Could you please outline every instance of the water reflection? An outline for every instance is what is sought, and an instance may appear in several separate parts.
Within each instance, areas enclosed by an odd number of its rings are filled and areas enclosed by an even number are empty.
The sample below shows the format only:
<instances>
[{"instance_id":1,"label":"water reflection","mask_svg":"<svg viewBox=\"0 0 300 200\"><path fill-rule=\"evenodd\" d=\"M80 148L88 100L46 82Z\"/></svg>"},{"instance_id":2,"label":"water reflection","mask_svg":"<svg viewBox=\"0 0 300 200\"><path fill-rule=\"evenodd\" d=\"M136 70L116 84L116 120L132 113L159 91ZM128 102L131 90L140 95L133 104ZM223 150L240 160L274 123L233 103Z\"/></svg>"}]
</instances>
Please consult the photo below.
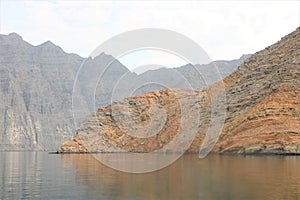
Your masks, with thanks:
<instances>
[{"instance_id":1,"label":"water reflection","mask_svg":"<svg viewBox=\"0 0 300 200\"><path fill-rule=\"evenodd\" d=\"M76 182L83 185L87 185L90 192L109 199L273 199L295 199L300 198L300 157L259 156L210 156L201 160L195 155L186 155L170 166L161 170L155 172L144 174L130 174L117 171L103 165L96 160L91 155L83 154L81 155L61 155L62 163L70 167L70 162L75 170L76 176Z\"/></svg>"},{"instance_id":2,"label":"water reflection","mask_svg":"<svg viewBox=\"0 0 300 200\"><path fill-rule=\"evenodd\" d=\"M9 153L0 153L0 171L1 175L0 188L1 193L0 194L0 199L12 199L13 196L15 200L16 199L29 198L29 191L32 190L31 195L36 197L40 197L37 191L39 191L42 184L42 178L40 174L41 172L41 166L39 162L36 161L40 159L39 158L37 153L33 152L29 154L22 154L15 152ZM34 186L34 188L31 187Z\"/></svg>"},{"instance_id":3,"label":"water reflection","mask_svg":"<svg viewBox=\"0 0 300 200\"><path fill-rule=\"evenodd\" d=\"M0 152L0 199L69 199L73 198L80 199L85 199L86 195L83 193L86 191L85 187L78 187L75 180L75 172L71 165L64 169L61 168L62 165L68 165L62 163L62 161L58 155L50 155L44 152Z\"/></svg>"},{"instance_id":4,"label":"water reflection","mask_svg":"<svg viewBox=\"0 0 300 200\"><path fill-rule=\"evenodd\" d=\"M50 155L46 153L28 152L0 152L0 199L119 199L123 200L132 199L200 199L300 199L300 157L260 156L209 156L201 160L195 155L185 155L170 166L159 171L143 174L130 174L116 171L101 164L90 155L86 154L56 155Z\"/></svg>"}]
</instances>

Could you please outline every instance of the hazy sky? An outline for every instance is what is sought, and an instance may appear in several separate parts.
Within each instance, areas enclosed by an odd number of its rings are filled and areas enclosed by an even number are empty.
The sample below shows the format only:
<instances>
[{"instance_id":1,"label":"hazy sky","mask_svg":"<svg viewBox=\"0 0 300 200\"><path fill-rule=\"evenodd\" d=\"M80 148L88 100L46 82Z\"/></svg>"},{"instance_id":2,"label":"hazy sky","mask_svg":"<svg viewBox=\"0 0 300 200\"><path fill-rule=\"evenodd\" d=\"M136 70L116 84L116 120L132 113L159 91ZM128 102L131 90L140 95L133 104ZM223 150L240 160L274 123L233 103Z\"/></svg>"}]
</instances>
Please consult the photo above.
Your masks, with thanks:
<instances>
[{"instance_id":1,"label":"hazy sky","mask_svg":"<svg viewBox=\"0 0 300 200\"><path fill-rule=\"evenodd\" d=\"M300 24L300 1L227 1L223 0L215 1L165 1L161 2L149 1L138 2L134 1L72 1L68 0L62 1L11 1L0 0L0 34L15 32L21 35L23 39L35 45L42 43L49 40L60 46L67 52L71 52L86 57L99 45L104 41L117 34L137 28L160 28L169 29L183 34L197 42L208 54L214 60L239 58L243 54L256 52L277 41L282 37L296 29ZM147 52L147 57L144 53L137 56L132 56L122 62L129 65L135 65L148 64L154 60L161 64L177 66L182 64L179 58L172 58L172 54L165 62L165 54Z\"/></svg>"}]
</instances>

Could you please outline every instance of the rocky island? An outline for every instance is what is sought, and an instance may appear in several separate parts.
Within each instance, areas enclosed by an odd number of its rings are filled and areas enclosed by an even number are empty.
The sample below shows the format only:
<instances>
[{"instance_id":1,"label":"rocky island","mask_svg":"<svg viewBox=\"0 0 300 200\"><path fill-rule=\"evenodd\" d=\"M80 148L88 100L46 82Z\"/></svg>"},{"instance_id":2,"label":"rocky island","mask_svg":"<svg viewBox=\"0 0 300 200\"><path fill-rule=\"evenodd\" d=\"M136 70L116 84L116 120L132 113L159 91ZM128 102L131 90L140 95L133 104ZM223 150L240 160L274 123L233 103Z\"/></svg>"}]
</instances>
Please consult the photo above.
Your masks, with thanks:
<instances>
[{"instance_id":1,"label":"rocky island","mask_svg":"<svg viewBox=\"0 0 300 200\"><path fill-rule=\"evenodd\" d=\"M226 113L225 122L218 141L211 151L215 153L260 154L300 154L300 37L300 27L276 43L256 53L245 61L236 71L224 79L201 91L192 91L197 98L199 116L203 119L199 125L197 134L187 152L198 152L206 132L210 124L210 116L211 96L218 98L218 93L208 95L210 89L221 84L225 86L226 102ZM129 135L122 129L112 114L113 110L117 107L112 104L106 107L99 108L96 114L88 116L81 125L73 139L62 144L60 153L75 152L115 152L116 148L131 152L146 152L155 151L171 141L180 127L180 107L174 94L175 90L167 89L127 98L119 102L128 102L132 120L138 125L150 123L149 110L152 105L158 104L164 107L166 111L166 121L158 133L146 139ZM177 90L176 93L181 95L184 100L186 90ZM188 114L184 116L187 120L194 118ZM157 109L153 111L155 116Z\"/></svg>"}]
</instances>

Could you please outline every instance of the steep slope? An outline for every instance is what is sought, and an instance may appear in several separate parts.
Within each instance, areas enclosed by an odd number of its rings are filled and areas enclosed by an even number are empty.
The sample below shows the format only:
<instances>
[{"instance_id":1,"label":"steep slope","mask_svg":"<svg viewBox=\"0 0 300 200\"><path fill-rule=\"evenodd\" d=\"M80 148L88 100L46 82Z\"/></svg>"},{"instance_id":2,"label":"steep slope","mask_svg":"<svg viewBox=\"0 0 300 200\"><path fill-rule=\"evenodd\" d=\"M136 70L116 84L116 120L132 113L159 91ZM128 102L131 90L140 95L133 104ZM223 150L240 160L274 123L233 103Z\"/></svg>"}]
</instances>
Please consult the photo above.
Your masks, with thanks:
<instances>
[{"instance_id":1,"label":"steep slope","mask_svg":"<svg viewBox=\"0 0 300 200\"><path fill-rule=\"evenodd\" d=\"M5 150L12 150L52 148L57 148L55 140L61 140L68 138L68 132L74 129L70 126L71 118L69 109L72 84L78 65L83 59L74 54L68 55L60 48L49 42L47 42L35 47L23 41L21 37L14 33L7 36L0 35L0 68L1 72L0 97L1 101L0 110L1 115L0 126L0 149ZM57 119L62 116L61 120Z\"/></svg>"},{"instance_id":2,"label":"steep slope","mask_svg":"<svg viewBox=\"0 0 300 200\"><path fill-rule=\"evenodd\" d=\"M281 39L282 40L257 53L243 64L239 68L234 76L239 78L226 89L228 106L227 122L220 141L215 150L223 152L258 153L256 152L269 153L300 153L300 70L300 27L297 30ZM230 77L224 81L229 82Z\"/></svg>"},{"instance_id":3,"label":"steep slope","mask_svg":"<svg viewBox=\"0 0 300 200\"><path fill-rule=\"evenodd\" d=\"M198 129L198 133L188 151L193 152L198 152L206 133L212 122L210 119L212 102L217 101L223 94L222 90L217 90L221 85L225 85L226 102L221 99L221 103L226 105L226 114L225 123L218 141L212 152L229 153L263 153L286 154L300 154L300 54L300 27L297 30L286 36L278 42L255 54L244 62L235 72L221 81L200 92L195 92L197 106L187 105L193 111L198 110L200 123ZM193 112L184 115L185 123L179 120L182 114L178 100L184 101L189 98L187 90L162 90L143 95L118 101L107 107L99 109L95 115L88 116L82 124L73 140L65 142L61 148L61 152L114 151L120 151L145 152L154 151L170 143L176 135L177 130L183 125L194 119ZM129 117L123 121L132 120L136 123L132 128L155 122L155 118L150 119L150 116L161 116L162 109L151 111L151 106L158 103L166 112L164 123L157 134L146 139L127 135L136 131L123 126L122 120L116 120L116 116L125 114L116 104L127 104L129 109L125 112ZM222 114L220 106L216 106L217 109L212 111L218 115ZM173 95L180 93L179 97Z\"/></svg>"},{"instance_id":4,"label":"steep slope","mask_svg":"<svg viewBox=\"0 0 300 200\"><path fill-rule=\"evenodd\" d=\"M0 150L30 150L37 149L54 150L59 148L61 142L71 137L71 133L75 131L72 113L72 93L75 77L78 69L84 59L77 55L65 53L61 48L49 41L37 46L32 46L15 33L8 35L0 35ZM92 65L100 64L111 58L103 54L91 61ZM116 71L110 78L115 78L120 77L124 73ZM84 92L79 98L84 98ZM123 67L119 62L119 68Z\"/></svg>"},{"instance_id":5,"label":"steep slope","mask_svg":"<svg viewBox=\"0 0 300 200\"><path fill-rule=\"evenodd\" d=\"M299 105L300 93L300 86L280 86L259 103L254 106L241 115L230 124L224 131L221 142L217 145L218 151L225 152L254 153L260 152L265 153L271 152L276 153L300 153L300 137L299 133L300 129Z\"/></svg>"}]
</instances>

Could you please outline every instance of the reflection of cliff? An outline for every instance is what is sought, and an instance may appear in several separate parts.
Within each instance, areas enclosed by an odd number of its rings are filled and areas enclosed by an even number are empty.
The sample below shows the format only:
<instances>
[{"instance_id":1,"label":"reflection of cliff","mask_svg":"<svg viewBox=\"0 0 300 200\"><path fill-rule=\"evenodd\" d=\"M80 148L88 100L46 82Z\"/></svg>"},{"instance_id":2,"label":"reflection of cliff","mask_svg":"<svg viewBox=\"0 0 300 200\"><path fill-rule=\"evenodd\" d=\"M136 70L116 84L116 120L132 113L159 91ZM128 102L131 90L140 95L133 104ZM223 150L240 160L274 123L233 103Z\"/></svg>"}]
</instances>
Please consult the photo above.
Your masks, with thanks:
<instances>
[{"instance_id":1,"label":"reflection of cliff","mask_svg":"<svg viewBox=\"0 0 300 200\"><path fill-rule=\"evenodd\" d=\"M0 200L31 199L83 199L87 196L81 193L84 189L78 187L74 180L75 180L75 175L73 167L66 168L62 168L62 160L56 155L52 155L42 152L0 152Z\"/></svg>"},{"instance_id":2,"label":"reflection of cliff","mask_svg":"<svg viewBox=\"0 0 300 200\"><path fill-rule=\"evenodd\" d=\"M297 30L284 37L278 42L256 53L248 59L233 73L224 79L212 85L200 92L195 92L196 99L193 106L184 103L178 106L178 100L186 100L188 95L184 95L185 90L177 93L182 93L180 97L173 95L174 90L163 90L125 99L121 103L115 102L109 106L99 109L95 115L88 116L79 129L73 141L68 141L62 145L62 152L101 151L114 151L114 146L131 152L151 152L166 146L178 135L176 130L186 130L187 124L192 122L195 118L194 112L182 113L182 111L195 111L199 113L200 125L196 127L198 130L198 134L189 149L190 152L198 152L203 141L203 137L211 125L220 123L210 120L212 115L221 116L222 112L221 106L226 105L226 120L219 139L213 151L220 153L242 153L246 154L259 153L282 154L300 154L300 55L300 27ZM140 125L146 124L156 120L149 118L150 108L154 103L158 104L166 110L166 120L163 129L154 136L141 138L128 136L136 133L135 127L127 123L130 119ZM115 105L129 103L129 110L124 111L116 109ZM132 130L127 131L120 125L120 121L126 123ZM220 91L221 85L225 86L226 101L221 96L225 93ZM124 120L115 120L118 115L129 116ZM214 102L221 102L212 112L211 108ZM152 116L159 116L162 109L155 111ZM212 139L218 131L209 134ZM214 143L211 138L206 143ZM187 109L182 109L183 105L187 105ZM182 118L186 121L177 120Z\"/></svg>"},{"instance_id":3,"label":"reflection of cliff","mask_svg":"<svg viewBox=\"0 0 300 200\"><path fill-rule=\"evenodd\" d=\"M0 159L1 157L0 166L0 199L23 199L27 197L32 198L34 197L36 191L40 191L42 189L43 179L41 172L43 166L40 160L42 155L35 152L22 153L18 152L0 152Z\"/></svg>"},{"instance_id":4,"label":"reflection of cliff","mask_svg":"<svg viewBox=\"0 0 300 200\"><path fill-rule=\"evenodd\" d=\"M197 155L189 154L185 155L170 166L161 170L155 172L143 174L130 174L116 171L103 165L92 157L90 154L65 154L61 156L63 164L75 169L76 177L76 183L86 185L89 191L101 197L105 196L112 199L154 199L214 199L296 199L300 194L300 174L299 170L300 159L296 157L251 157L210 156L204 159L199 159Z\"/></svg>"}]
</instances>

